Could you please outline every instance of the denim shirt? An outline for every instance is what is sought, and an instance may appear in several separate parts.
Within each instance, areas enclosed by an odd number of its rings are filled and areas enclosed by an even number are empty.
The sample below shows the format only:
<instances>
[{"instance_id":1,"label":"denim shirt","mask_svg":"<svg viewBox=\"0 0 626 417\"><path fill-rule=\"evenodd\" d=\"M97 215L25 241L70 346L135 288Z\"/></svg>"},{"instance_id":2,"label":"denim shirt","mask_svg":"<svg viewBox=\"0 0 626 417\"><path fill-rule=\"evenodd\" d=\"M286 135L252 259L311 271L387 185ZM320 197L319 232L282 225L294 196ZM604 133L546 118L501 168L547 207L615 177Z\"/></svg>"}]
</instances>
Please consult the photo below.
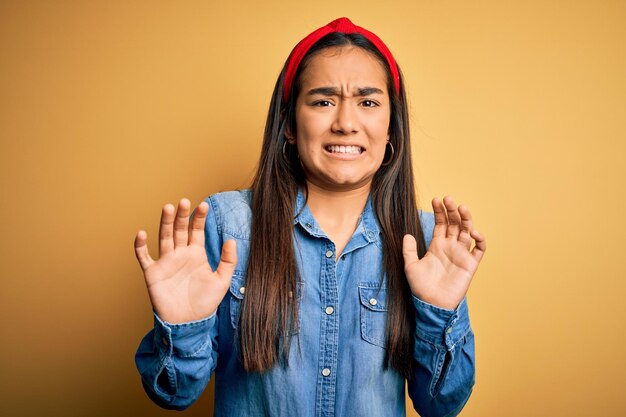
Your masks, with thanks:
<instances>
[{"instance_id":1,"label":"denim shirt","mask_svg":"<svg viewBox=\"0 0 626 417\"><path fill-rule=\"evenodd\" d=\"M219 262L222 244L229 239L236 239L238 261L230 288L215 313L205 319L179 324L166 323L154 312L154 327L140 342L135 359L145 391L154 402L163 408L181 410L196 402L215 371L215 417L271 416L323 417L328 416L405 416L405 380L394 368L382 369L385 352L386 284L378 291L383 270L383 239L369 198L356 229L340 257L336 257L334 244L321 229L307 206L302 192L298 193L294 222L294 248L301 277L297 290L299 320L291 331L300 338L292 337L287 368L278 364L264 373L247 373L239 360L237 337L240 310L245 294L247 260L250 248L251 190L218 193L206 199L209 205L205 229L205 245L209 263L214 271ZM415 410L423 417L457 415L469 399L475 380L474 334L470 326L466 297L455 310L439 308L412 296L416 318L414 358L408 392ZM420 219L428 247L432 238L434 214L419 210Z\"/></svg>"}]
</instances>

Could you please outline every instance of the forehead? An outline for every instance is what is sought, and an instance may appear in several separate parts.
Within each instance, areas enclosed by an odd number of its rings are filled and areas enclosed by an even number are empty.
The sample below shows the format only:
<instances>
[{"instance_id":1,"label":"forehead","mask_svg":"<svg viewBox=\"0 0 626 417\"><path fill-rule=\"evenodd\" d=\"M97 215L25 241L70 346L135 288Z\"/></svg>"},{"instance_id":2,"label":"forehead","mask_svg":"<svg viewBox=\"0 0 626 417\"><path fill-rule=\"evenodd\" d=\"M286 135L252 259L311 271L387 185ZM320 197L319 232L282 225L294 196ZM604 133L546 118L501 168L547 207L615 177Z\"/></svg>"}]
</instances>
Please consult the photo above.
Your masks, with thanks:
<instances>
[{"instance_id":1,"label":"forehead","mask_svg":"<svg viewBox=\"0 0 626 417\"><path fill-rule=\"evenodd\" d=\"M359 47L350 46L327 48L314 55L307 64L301 75L301 84L303 90L309 87L328 86L347 87L351 89L355 87L378 87L386 92L387 76L385 67L375 55Z\"/></svg>"}]
</instances>

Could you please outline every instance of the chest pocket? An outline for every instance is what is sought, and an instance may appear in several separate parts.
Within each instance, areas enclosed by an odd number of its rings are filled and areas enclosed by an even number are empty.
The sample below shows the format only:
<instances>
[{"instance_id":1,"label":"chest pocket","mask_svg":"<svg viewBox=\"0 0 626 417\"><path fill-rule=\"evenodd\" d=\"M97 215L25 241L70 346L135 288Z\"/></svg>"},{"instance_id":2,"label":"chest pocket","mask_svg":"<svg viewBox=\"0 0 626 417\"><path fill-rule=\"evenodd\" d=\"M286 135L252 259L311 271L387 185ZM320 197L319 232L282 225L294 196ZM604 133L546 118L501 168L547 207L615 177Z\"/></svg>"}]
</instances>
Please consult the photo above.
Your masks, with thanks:
<instances>
[{"instance_id":1,"label":"chest pocket","mask_svg":"<svg viewBox=\"0 0 626 417\"><path fill-rule=\"evenodd\" d=\"M386 346L386 323L387 309L386 305L387 301L387 288L378 289L378 283L360 283L358 287L360 304L360 314L361 334L363 339L372 344L385 348Z\"/></svg>"},{"instance_id":2,"label":"chest pocket","mask_svg":"<svg viewBox=\"0 0 626 417\"><path fill-rule=\"evenodd\" d=\"M234 329L237 329L239 326L239 319L241 311L241 304L242 304L245 292L245 281L244 276L240 275L234 274L231 281L230 290L231 295L230 304L230 317L231 323Z\"/></svg>"},{"instance_id":3,"label":"chest pocket","mask_svg":"<svg viewBox=\"0 0 626 417\"><path fill-rule=\"evenodd\" d=\"M241 309L244 297L246 296L245 276L240 274L235 273L232 278L230 289L231 298L230 301L230 318L233 329L239 329L239 322L241 313ZM304 286L304 282L298 282L296 286L297 290L297 296L298 308L300 307ZM298 316L298 322L297 326L291 326L290 334L297 334L299 330L301 318L301 313ZM300 308L299 312L301 312Z\"/></svg>"}]
</instances>

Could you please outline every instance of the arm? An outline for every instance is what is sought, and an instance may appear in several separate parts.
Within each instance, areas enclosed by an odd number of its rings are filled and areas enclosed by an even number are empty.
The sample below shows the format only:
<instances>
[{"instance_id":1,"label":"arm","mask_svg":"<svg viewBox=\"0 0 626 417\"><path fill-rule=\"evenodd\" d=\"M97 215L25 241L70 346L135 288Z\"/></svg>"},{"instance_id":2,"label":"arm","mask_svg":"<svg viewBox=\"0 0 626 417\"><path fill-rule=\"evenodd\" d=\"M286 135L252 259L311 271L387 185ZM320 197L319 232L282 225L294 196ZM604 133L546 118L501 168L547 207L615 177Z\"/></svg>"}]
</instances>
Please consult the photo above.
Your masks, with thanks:
<instances>
[{"instance_id":1,"label":"arm","mask_svg":"<svg viewBox=\"0 0 626 417\"><path fill-rule=\"evenodd\" d=\"M205 206L200 204L197 216L192 216L189 225L189 244L185 246L183 233L187 226L185 222L189 213L180 207L176 221L181 223L174 227L174 247L161 251L161 258L158 262L170 261L161 265L159 274L145 247L145 240L136 242L137 254L145 274L153 307L154 327L141 341L134 359L146 394L158 405L167 409L183 410L195 402L204 390L217 364L218 314L218 305L225 293L222 287L228 288L236 260L234 245L222 247L222 240L213 206L207 211L212 202L208 199ZM164 210L160 245L168 248L164 241L173 234L166 229L171 222ZM197 316L181 315L179 305L186 307ZM166 286L159 293L154 287L159 285ZM174 296L178 293L183 293L179 299L165 298ZM170 322L165 320L163 314L173 318ZM173 265L177 258L181 266ZM186 251L194 251L190 255Z\"/></svg>"},{"instance_id":2,"label":"arm","mask_svg":"<svg viewBox=\"0 0 626 417\"><path fill-rule=\"evenodd\" d=\"M416 321L414 355L412 377L408 382L408 392L414 408L422 417L441 416L456 416L464 406L469 398L475 381L475 368L474 335L470 325L466 297L455 310L444 309L425 302L414 296L413 301L416 313Z\"/></svg>"},{"instance_id":3,"label":"arm","mask_svg":"<svg viewBox=\"0 0 626 417\"><path fill-rule=\"evenodd\" d=\"M421 213L420 219L422 223L427 251L423 258L418 258L415 238L405 235L403 249L407 279L411 288L416 320L411 378L408 382L408 391L414 408L423 417L455 416L462 410L469 398L475 382L474 334L470 326L466 294L473 276L486 249L486 240L474 229L470 212L465 206L458 206L447 196L442 203L437 197L432 201L434 213ZM477 243L471 250L472 239Z\"/></svg>"},{"instance_id":4,"label":"arm","mask_svg":"<svg viewBox=\"0 0 626 417\"><path fill-rule=\"evenodd\" d=\"M170 324L162 321L155 311L154 316L154 328L142 339L135 357L135 362L141 376L144 389L153 402L163 408L169 409L182 410L188 407L196 401L206 386L217 363L217 314L213 313L210 317L196 321L178 324Z\"/></svg>"}]
</instances>

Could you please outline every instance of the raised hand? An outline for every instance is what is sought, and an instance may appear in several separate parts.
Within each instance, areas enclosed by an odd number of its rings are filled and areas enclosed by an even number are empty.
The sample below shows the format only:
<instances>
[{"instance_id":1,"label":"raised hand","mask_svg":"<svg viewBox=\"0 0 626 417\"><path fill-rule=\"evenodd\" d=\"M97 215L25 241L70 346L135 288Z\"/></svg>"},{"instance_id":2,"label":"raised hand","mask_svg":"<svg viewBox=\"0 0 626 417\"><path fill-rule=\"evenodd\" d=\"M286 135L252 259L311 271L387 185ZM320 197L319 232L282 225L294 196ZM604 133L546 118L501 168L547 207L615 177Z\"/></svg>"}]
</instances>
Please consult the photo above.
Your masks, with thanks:
<instances>
[{"instance_id":1,"label":"raised hand","mask_svg":"<svg viewBox=\"0 0 626 417\"><path fill-rule=\"evenodd\" d=\"M473 228L471 214L468 208L462 204L458 208L450 196L446 196L442 201L437 198L432 199L432 205L434 210L435 222L432 239L427 252L422 259L418 259L416 240L412 235L405 235L403 241L403 251L405 267L405 272L412 293L421 300L445 309L456 309L466 294L473 276L476 271L486 249L486 239ZM473 239L476 245L470 250Z\"/></svg>"},{"instance_id":2,"label":"raised hand","mask_svg":"<svg viewBox=\"0 0 626 417\"><path fill-rule=\"evenodd\" d=\"M202 202L197 207L191 223L189 222L190 208L190 200L181 199L176 214L172 204L166 204L162 210L159 237L159 260L153 260L148 252L147 243L147 233L141 229L137 234L135 240L135 253L142 269L152 305L154 310L162 320L174 324L197 320L208 317L215 311L228 290L237 261L235 240L229 240L224 243L219 264L216 271L212 271L207 258L204 245L204 226L209 207L206 202Z\"/></svg>"}]
</instances>

